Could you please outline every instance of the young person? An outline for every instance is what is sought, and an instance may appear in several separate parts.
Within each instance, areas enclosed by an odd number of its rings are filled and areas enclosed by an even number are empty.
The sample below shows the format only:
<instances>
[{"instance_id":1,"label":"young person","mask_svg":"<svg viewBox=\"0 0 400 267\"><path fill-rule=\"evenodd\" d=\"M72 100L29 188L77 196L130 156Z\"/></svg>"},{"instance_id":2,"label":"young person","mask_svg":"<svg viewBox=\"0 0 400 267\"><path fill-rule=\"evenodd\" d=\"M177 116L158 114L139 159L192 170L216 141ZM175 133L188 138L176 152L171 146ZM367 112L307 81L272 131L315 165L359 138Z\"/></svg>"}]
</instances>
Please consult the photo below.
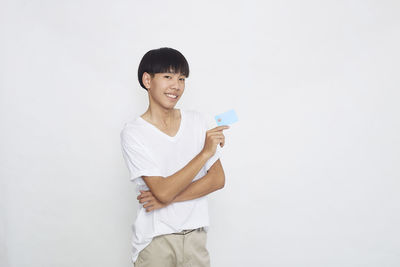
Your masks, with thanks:
<instances>
[{"instance_id":1,"label":"young person","mask_svg":"<svg viewBox=\"0 0 400 267\"><path fill-rule=\"evenodd\" d=\"M207 195L224 187L225 177L220 159L221 153L219 146L223 147L225 143L223 131L230 126L220 126L209 130L204 114L190 109L176 109L175 106L183 94L185 87L185 80L189 75L189 66L184 56L175 49L164 47L148 51L143 57L138 67L138 79L141 87L148 91L149 106L146 112L125 124L120 134L123 156L130 173L130 180L136 183L138 189L142 189L137 199L144 205L139 207L133 227L132 246L132 261L135 267L160 267L191 266L206 267L210 266L210 259L206 244L209 221Z\"/></svg>"}]
</instances>

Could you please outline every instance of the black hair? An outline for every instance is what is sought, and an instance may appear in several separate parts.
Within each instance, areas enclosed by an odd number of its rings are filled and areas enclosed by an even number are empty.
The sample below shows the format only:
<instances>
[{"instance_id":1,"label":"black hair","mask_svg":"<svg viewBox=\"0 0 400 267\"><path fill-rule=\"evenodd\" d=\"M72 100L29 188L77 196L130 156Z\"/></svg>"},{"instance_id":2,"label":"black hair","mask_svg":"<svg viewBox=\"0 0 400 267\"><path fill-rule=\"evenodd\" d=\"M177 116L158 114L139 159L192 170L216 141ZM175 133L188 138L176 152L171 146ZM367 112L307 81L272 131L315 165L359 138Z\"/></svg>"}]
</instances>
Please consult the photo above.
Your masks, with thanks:
<instances>
[{"instance_id":1,"label":"black hair","mask_svg":"<svg viewBox=\"0 0 400 267\"><path fill-rule=\"evenodd\" d=\"M145 72L149 73L153 78L155 73L180 73L186 77L189 77L189 66L187 61L183 55L178 51L172 48L162 47L163 48L154 49L147 52L143 57L139 65L138 72L138 79L141 87L147 90L142 81L143 73Z\"/></svg>"}]
</instances>

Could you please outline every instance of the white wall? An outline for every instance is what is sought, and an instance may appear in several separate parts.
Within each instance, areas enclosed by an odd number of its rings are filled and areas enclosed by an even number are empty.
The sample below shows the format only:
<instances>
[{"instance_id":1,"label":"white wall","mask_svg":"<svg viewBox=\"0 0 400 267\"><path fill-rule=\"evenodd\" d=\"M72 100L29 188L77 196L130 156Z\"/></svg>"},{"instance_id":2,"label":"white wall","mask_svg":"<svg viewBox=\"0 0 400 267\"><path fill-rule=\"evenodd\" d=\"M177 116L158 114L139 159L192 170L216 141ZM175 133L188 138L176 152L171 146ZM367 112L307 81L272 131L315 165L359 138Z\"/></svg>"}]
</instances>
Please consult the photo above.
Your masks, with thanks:
<instances>
[{"instance_id":1,"label":"white wall","mask_svg":"<svg viewBox=\"0 0 400 267\"><path fill-rule=\"evenodd\" d=\"M240 120L225 132L226 142L221 160L226 174L226 188L210 194L211 226L207 241L213 266L267 266L292 267L399 266L400 141L399 106L400 18L398 1L90 1L4 1L0 3L1 40L0 141L0 265L6 267L85 267L132 266L130 259L131 226L139 204L120 151L119 132L126 121L144 112L148 104L146 91L140 88L136 76L139 61L147 50L164 46L176 48L187 57L191 69L184 95L176 107L197 109L208 115L211 124L215 114L235 108Z\"/></svg>"}]
</instances>

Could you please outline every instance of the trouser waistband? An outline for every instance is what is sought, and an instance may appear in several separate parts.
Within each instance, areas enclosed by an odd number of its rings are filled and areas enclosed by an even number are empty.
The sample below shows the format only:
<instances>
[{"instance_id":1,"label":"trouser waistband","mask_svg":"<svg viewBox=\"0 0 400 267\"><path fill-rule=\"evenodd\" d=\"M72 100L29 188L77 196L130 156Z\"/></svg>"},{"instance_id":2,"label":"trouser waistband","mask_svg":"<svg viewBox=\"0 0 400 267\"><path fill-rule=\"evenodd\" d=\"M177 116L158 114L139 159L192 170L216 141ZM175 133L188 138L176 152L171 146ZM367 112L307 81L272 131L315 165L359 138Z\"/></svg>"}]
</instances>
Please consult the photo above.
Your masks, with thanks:
<instances>
[{"instance_id":1,"label":"trouser waistband","mask_svg":"<svg viewBox=\"0 0 400 267\"><path fill-rule=\"evenodd\" d=\"M192 232L196 230L203 230L203 227L200 227L200 228L185 230L182 231L177 233L171 233L174 234L185 235Z\"/></svg>"}]
</instances>

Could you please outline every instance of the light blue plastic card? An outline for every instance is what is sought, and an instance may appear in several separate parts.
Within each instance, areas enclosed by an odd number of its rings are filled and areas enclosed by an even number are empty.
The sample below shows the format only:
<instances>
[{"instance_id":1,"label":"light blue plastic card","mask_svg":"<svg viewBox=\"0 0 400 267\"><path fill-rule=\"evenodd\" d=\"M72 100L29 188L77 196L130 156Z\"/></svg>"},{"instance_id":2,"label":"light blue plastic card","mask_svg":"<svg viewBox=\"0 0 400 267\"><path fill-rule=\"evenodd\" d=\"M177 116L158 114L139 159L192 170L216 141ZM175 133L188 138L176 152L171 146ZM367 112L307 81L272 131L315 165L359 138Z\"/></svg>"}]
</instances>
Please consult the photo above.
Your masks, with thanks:
<instances>
[{"instance_id":1,"label":"light blue plastic card","mask_svg":"<svg viewBox=\"0 0 400 267\"><path fill-rule=\"evenodd\" d=\"M225 125L229 125L239 120L238 119L238 118L234 110L235 109L232 109L228 111L221 114L215 116L215 119L218 126Z\"/></svg>"}]
</instances>

